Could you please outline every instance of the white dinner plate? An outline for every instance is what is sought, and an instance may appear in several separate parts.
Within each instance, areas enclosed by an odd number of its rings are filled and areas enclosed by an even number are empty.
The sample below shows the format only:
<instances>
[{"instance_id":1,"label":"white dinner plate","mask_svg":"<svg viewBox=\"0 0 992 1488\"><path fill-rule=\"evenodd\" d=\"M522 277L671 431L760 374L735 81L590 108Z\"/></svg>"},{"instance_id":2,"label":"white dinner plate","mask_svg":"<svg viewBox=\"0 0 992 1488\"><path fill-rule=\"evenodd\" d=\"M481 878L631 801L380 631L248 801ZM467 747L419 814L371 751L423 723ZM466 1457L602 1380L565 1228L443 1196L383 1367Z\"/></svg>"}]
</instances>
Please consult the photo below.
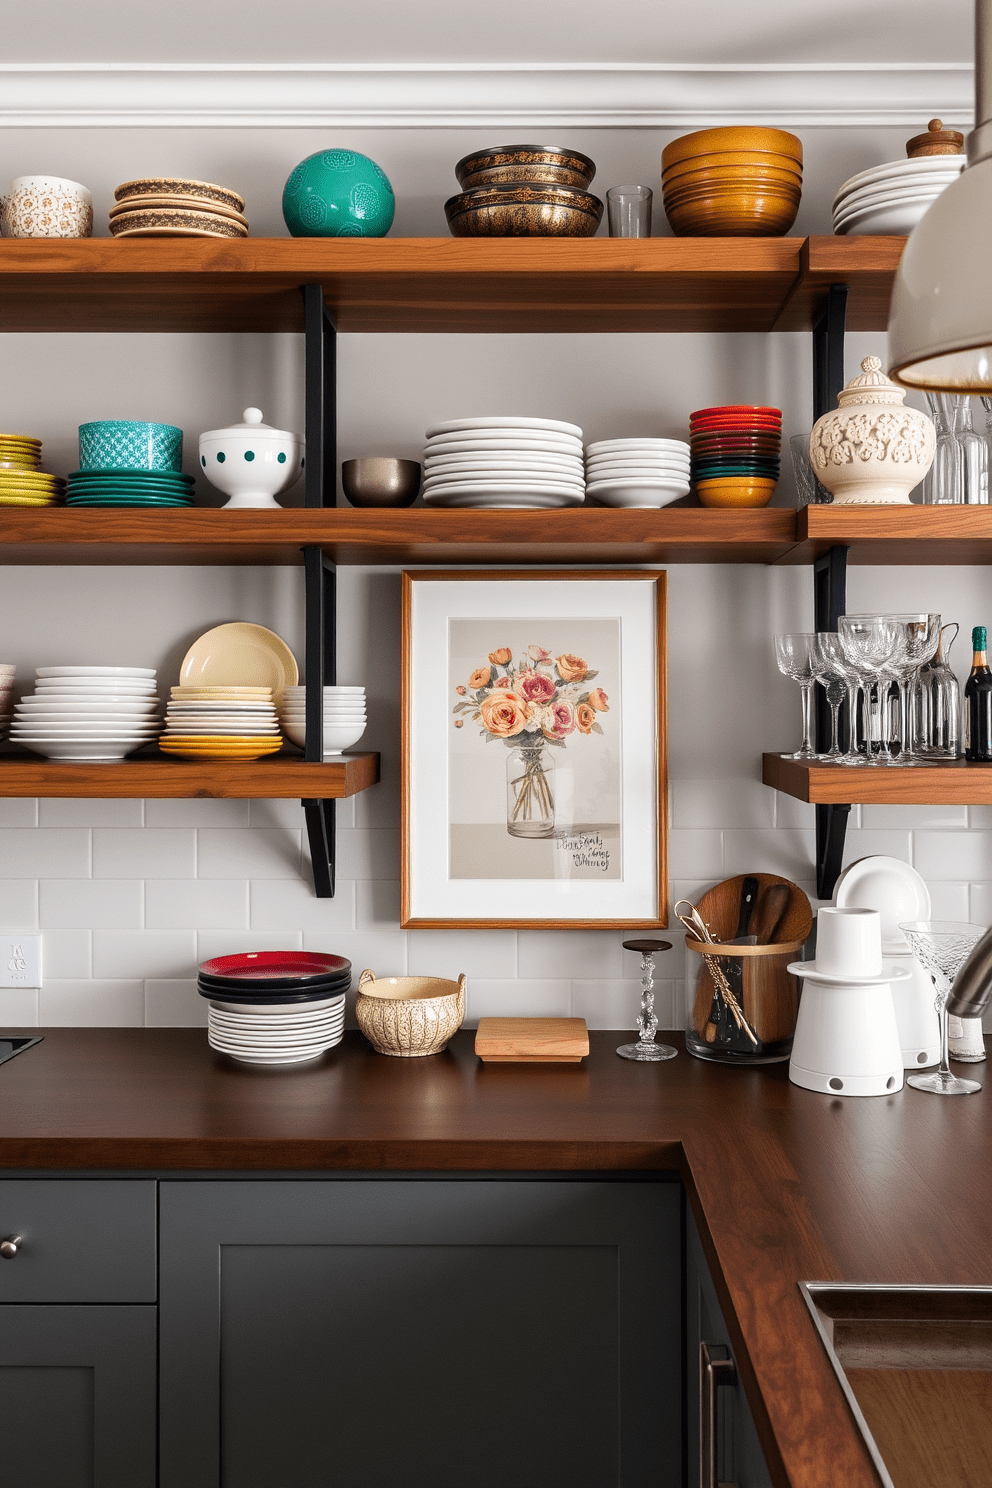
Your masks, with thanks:
<instances>
[{"instance_id":1,"label":"white dinner plate","mask_svg":"<svg viewBox=\"0 0 992 1488\"><path fill-rule=\"evenodd\" d=\"M60 700L24 699L16 705L18 713L25 718L74 716L80 718L113 714L130 718L143 719L155 716L159 710L157 702L132 702L114 698L105 700Z\"/></svg>"},{"instance_id":2,"label":"white dinner plate","mask_svg":"<svg viewBox=\"0 0 992 1488\"><path fill-rule=\"evenodd\" d=\"M503 451L523 454L540 452L581 457L583 448L580 440L567 440L561 437L543 436L517 439L496 436L489 438L481 438L472 440L454 439L439 440L426 445L424 453L425 457L443 454L483 454Z\"/></svg>"},{"instance_id":3,"label":"white dinner plate","mask_svg":"<svg viewBox=\"0 0 992 1488\"><path fill-rule=\"evenodd\" d=\"M345 1015L346 992L342 990L330 999L321 1001L320 1005L307 1003L283 1005L268 1005L264 1009L255 1004L251 1013L230 1012L231 1004L211 999L208 1005L208 1018L236 1026L273 1026L294 1025L307 1026L311 1024L331 1022Z\"/></svg>"},{"instance_id":4,"label":"white dinner plate","mask_svg":"<svg viewBox=\"0 0 992 1488\"><path fill-rule=\"evenodd\" d=\"M150 680L124 678L104 681L93 679L39 679L36 683L36 695L52 694L70 696L98 696L110 693L115 694L142 697L156 695L156 684Z\"/></svg>"},{"instance_id":5,"label":"white dinner plate","mask_svg":"<svg viewBox=\"0 0 992 1488\"><path fill-rule=\"evenodd\" d=\"M25 747L44 756L55 759L75 760L83 762L107 762L121 759L141 746L141 741L94 741L64 742L21 739Z\"/></svg>"},{"instance_id":6,"label":"white dinner plate","mask_svg":"<svg viewBox=\"0 0 992 1488\"><path fill-rule=\"evenodd\" d=\"M272 1016L291 1013L295 1016L300 1016L299 1009L305 1009L308 1015L331 1008L346 994L337 992L333 996L308 1002L303 1004L282 1004L274 1005L275 1011ZM235 1012L263 1016L257 1003L242 1004L226 1001L210 1001L210 1006L228 1012Z\"/></svg>"},{"instance_id":7,"label":"white dinner plate","mask_svg":"<svg viewBox=\"0 0 992 1488\"><path fill-rule=\"evenodd\" d=\"M835 235L908 236L920 222L932 203L925 200L917 203L905 203L869 209L853 216L834 228Z\"/></svg>"},{"instance_id":8,"label":"white dinner plate","mask_svg":"<svg viewBox=\"0 0 992 1488\"><path fill-rule=\"evenodd\" d=\"M665 438L624 438L594 442L586 445L586 454L591 455L620 453L632 450L659 453L688 453L689 446L685 441Z\"/></svg>"},{"instance_id":9,"label":"white dinner plate","mask_svg":"<svg viewBox=\"0 0 992 1488\"><path fill-rule=\"evenodd\" d=\"M276 1035L261 1034L257 1036L246 1034L231 1036L212 1026L208 1029L212 1046L231 1051L259 1052L268 1048L279 1052L289 1052L325 1048L336 1042L343 1031L343 1019L341 1025L326 1031L321 1031L309 1036L288 1035L284 1037Z\"/></svg>"},{"instance_id":10,"label":"white dinner plate","mask_svg":"<svg viewBox=\"0 0 992 1488\"><path fill-rule=\"evenodd\" d=\"M264 627L244 622L233 622L212 628L197 639L187 652L180 667L180 682L186 686L234 686L267 687L275 694L280 694L286 686L295 685L299 679L299 669L290 648L276 633Z\"/></svg>"},{"instance_id":11,"label":"white dinner plate","mask_svg":"<svg viewBox=\"0 0 992 1488\"><path fill-rule=\"evenodd\" d=\"M622 479L590 481L587 486L587 494L596 495L605 490L629 489L634 490L669 490L684 494L688 493L690 483L687 478L683 480L676 477L664 478L660 477L634 478L624 477Z\"/></svg>"},{"instance_id":12,"label":"white dinner plate","mask_svg":"<svg viewBox=\"0 0 992 1488\"><path fill-rule=\"evenodd\" d=\"M122 678L154 679L156 675L155 668L88 666L50 666L35 669L39 678L73 677L94 678Z\"/></svg>"},{"instance_id":13,"label":"white dinner plate","mask_svg":"<svg viewBox=\"0 0 992 1488\"><path fill-rule=\"evenodd\" d=\"M957 177L951 177L946 180L938 177L920 185L913 185L886 187L868 187L854 192L834 205L832 214L835 221L859 209L892 201L913 200L923 197L934 199Z\"/></svg>"},{"instance_id":14,"label":"white dinner plate","mask_svg":"<svg viewBox=\"0 0 992 1488\"><path fill-rule=\"evenodd\" d=\"M519 416L483 416L471 418L461 418L438 423L428 428L425 435L428 439L462 431L491 430L528 430L545 431L582 438L582 428L570 423L537 417Z\"/></svg>"},{"instance_id":15,"label":"white dinner plate","mask_svg":"<svg viewBox=\"0 0 992 1488\"><path fill-rule=\"evenodd\" d=\"M239 1015L227 1015L216 1012L211 1005L208 1020L210 1026L216 1026L218 1030L233 1035L240 1032L248 1036L270 1033L276 1036L292 1035L305 1037L341 1026L345 1015L343 1006L335 1012L323 1014L308 1021L302 1018L280 1019Z\"/></svg>"},{"instance_id":16,"label":"white dinner plate","mask_svg":"<svg viewBox=\"0 0 992 1488\"><path fill-rule=\"evenodd\" d=\"M688 462L684 465L649 464L633 462L625 462L617 464L606 464L589 468L586 480L622 479L626 477L647 477L670 478L689 477L690 467Z\"/></svg>"},{"instance_id":17,"label":"white dinner plate","mask_svg":"<svg viewBox=\"0 0 992 1488\"><path fill-rule=\"evenodd\" d=\"M926 883L916 870L903 860L885 855L873 855L855 861L839 877L835 887L834 904L842 908L875 909L880 915L883 954L901 953L909 949L904 933L899 930L900 922L929 920L932 912L931 899Z\"/></svg>"},{"instance_id":18,"label":"white dinner plate","mask_svg":"<svg viewBox=\"0 0 992 1488\"><path fill-rule=\"evenodd\" d=\"M470 496L483 495L508 495L533 493L540 496L556 496L581 499L584 487L583 483L539 482L527 479L508 481L461 481L441 482L425 491L425 496L430 495L444 498L462 494Z\"/></svg>"},{"instance_id":19,"label":"white dinner plate","mask_svg":"<svg viewBox=\"0 0 992 1488\"><path fill-rule=\"evenodd\" d=\"M817 982L827 985L837 985L878 986L908 979L912 974L911 969L893 967L877 976L869 977L860 977L842 976L820 972L817 968L815 962L794 962L788 964L786 969L789 973L806 980Z\"/></svg>"},{"instance_id":20,"label":"white dinner plate","mask_svg":"<svg viewBox=\"0 0 992 1488\"><path fill-rule=\"evenodd\" d=\"M539 491L533 486L485 493L480 489L430 494L425 497L425 504L440 508L448 507L458 509L507 510L554 509L580 505L585 498L580 494L567 496Z\"/></svg>"},{"instance_id":21,"label":"white dinner plate","mask_svg":"<svg viewBox=\"0 0 992 1488\"><path fill-rule=\"evenodd\" d=\"M567 474L582 473L583 463L579 457L528 456L506 453L485 457L458 456L424 460L424 468L427 476L449 471L528 470Z\"/></svg>"},{"instance_id":22,"label":"white dinner plate","mask_svg":"<svg viewBox=\"0 0 992 1488\"><path fill-rule=\"evenodd\" d=\"M544 490L582 493L586 482L581 479L573 480L558 476L544 476L528 473L486 472L474 475L460 475L425 481L423 489L425 495L454 488L486 488L504 485L524 485Z\"/></svg>"},{"instance_id":23,"label":"white dinner plate","mask_svg":"<svg viewBox=\"0 0 992 1488\"><path fill-rule=\"evenodd\" d=\"M158 719L137 719L131 715L108 711L103 713L77 715L61 713L37 713L23 714L15 712L12 725L34 730L65 727L86 728L110 726L137 731L159 727Z\"/></svg>"},{"instance_id":24,"label":"white dinner plate","mask_svg":"<svg viewBox=\"0 0 992 1488\"><path fill-rule=\"evenodd\" d=\"M244 1053L235 1053L224 1050L217 1051L236 1061L247 1065L270 1066L288 1066L301 1064L314 1061L323 1057L326 1050L321 1049L315 1053L308 1050L302 1054L296 1054L280 1056L273 1053L267 1053L256 1056Z\"/></svg>"},{"instance_id":25,"label":"white dinner plate","mask_svg":"<svg viewBox=\"0 0 992 1488\"><path fill-rule=\"evenodd\" d=\"M272 712L274 704L270 701L227 700L223 699L171 698L169 704L170 708L179 709L192 713L222 710L226 712L231 711L256 716Z\"/></svg>"},{"instance_id":26,"label":"white dinner plate","mask_svg":"<svg viewBox=\"0 0 992 1488\"><path fill-rule=\"evenodd\" d=\"M213 737L230 735L241 738L277 737L280 731L278 724L254 724L249 727L243 723L213 722L179 722L171 720L166 723L165 739L176 735L188 738L198 734L202 734Z\"/></svg>"},{"instance_id":27,"label":"white dinner plate","mask_svg":"<svg viewBox=\"0 0 992 1488\"><path fill-rule=\"evenodd\" d=\"M602 490L589 496L590 503L616 508L657 510L670 504L681 496L688 494L689 485L678 487L635 489L620 485Z\"/></svg>"},{"instance_id":28,"label":"white dinner plate","mask_svg":"<svg viewBox=\"0 0 992 1488\"><path fill-rule=\"evenodd\" d=\"M866 184L880 180L890 179L895 183L916 175L940 175L949 168L949 162L959 160L958 174L965 169L967 162L966 156L957 157L939 156L909 158L882 164L854 175L842 184L838 191L835 201Z\"/></svg>"}]
</instances>

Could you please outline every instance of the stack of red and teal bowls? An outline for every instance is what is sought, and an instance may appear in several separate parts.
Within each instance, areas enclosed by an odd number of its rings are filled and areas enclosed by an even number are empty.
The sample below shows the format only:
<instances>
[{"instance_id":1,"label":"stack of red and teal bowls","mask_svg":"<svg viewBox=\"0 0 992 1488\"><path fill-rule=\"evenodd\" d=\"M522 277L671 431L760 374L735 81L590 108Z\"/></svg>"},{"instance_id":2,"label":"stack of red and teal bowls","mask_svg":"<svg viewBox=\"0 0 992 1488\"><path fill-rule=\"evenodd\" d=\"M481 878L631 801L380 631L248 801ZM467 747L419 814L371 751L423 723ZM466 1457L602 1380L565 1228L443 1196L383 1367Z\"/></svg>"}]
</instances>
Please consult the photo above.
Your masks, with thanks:
<instances>
[{"instance_id":1,"label":"stack of red and teal bowls","mask_svg":"<svg viewBox=\"0 0 992 1488\"><path fill-rule=\"evenodd\" d=\"M781 455L781 410L765 406L725 405L696 411L690 415L691 476L694 488L702 505L712 507L764 507L771 499L780 473Z\"/></svg>"}]
</instances>

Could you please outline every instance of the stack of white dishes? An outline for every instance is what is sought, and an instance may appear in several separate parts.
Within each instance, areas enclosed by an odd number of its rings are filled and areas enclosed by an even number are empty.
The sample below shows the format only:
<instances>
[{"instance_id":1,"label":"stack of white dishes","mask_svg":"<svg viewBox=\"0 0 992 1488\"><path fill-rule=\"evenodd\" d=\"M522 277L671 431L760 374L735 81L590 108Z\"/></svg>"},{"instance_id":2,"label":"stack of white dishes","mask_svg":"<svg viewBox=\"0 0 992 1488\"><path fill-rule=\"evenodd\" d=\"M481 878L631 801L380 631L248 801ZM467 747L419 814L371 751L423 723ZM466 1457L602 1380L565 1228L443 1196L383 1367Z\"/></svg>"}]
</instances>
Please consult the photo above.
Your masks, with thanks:
<instances>
[{"instance_id":1,"label":"stack of white dishes","mask_svg":"<svg viewBox=\"0 0 992 1488\"><path fill-rule=\"evenodd\" d=\"M37 668L36 693L26 696L16 707L9 737L28 749L53 759L88 761L117 761L156 737L159 731L159 710L154 669L129 667L63 666Z\"/></svg>"},{"instance_id":2,"label":"stack of white dishes","mask_svg":"<svg viewBox=\"0 0 992 1488\"><path fill-rule=\"evenodd\" d=\"M346 994L351 984L351 962L344 957L312 952L254 952L215 958L199 966L198 991L208 1002L208 1040L211 1047L246 1065L295 1065L317 1059L343 1039Z\"/></svg>"},{"instance_id":3,"label":"stack of white dishes","mask_svg":"<svg viewBox=\"0 0 992 1488\"><path fill-rule=\"evenodd\" d=\"M0 734L10 721L13 708L13 690L16 668L15 664L0 664Z\"/></svg>"},{"instance_id":4,"label":"stack of white dishes","mask_svg":"<svg viewBox=\"0 0 992 1488\"><path fill-rule=\"evenodd\" d=\"M365 731L367 718L364 686L325 686L323 690L323 757L339 755L358 741ZM281 709L281 720L286 736L301 748L305 747L305 686L293 686L285 689Z\"/></svg>"},{"instance_id":5,"label":"stack of white dishes","mask_svg":"<svg viewBox=\"0 0 992 1488\"><path fill-rule=\"evenodd\" d=\"M872 909L879 913L882 952L885 968L908 972L908 980L893 983L892 992L905 1069L916 1069L938 1064L940 1055L940 1029L932 982L913 952L899 924L914 921L928 921L931 917L931 900L925 880L905 861L885 855L873 855L854 862L839 876L835 887L834 902L838 907ZM980 1020L976 1020L979 1036L981 1044Z\"/></svg>"},{"instance_id":6,"label":"stack of white dishes","mask_svg":"<svg viewBox=\"0 0 992 1488\"><path fill-rule=\"evenodd\" d=\"M532 417L491 416L453 420L432 426L426 433L423 493L425 504L440 507L493 509L569 507L583 503L585 492L581 428L570 423Z\"/></svg>"},{"instance_id":7,"label":"stack of white dishes","mask_svg":"<svg viewBox=\"0 0 992 1488\"><path fill-rule=\"evenodd\" d=\"M690 491L690 447L685 441L659 438L625 438L600 441L590 444L586 450L586 491L590 498L606 506L636 508L661 508Z\"/></svg>"},{"instance_id":8,"label":"stack of white dishes","mask_svg":"<svg viewBox=\"0 0 992 1488\"><path fill-rule=\"evenodd\" d=\"M185 758L206 759L254 759L277 751L283 743L271 688L260 686L176 686L171 689L171 699L167 706L166 727L159 743L163 752Z\"/></svg>"},{"instance_id":9,"label":"stack of white dishes","mask_svg":"<svg viewBox=\"0 0 992 1488\"><path fill-rule=\"evenodd\" d=\"M966 164L966 155L935 155L903 159L883 164L855 175L841 186L833 203L833 231L841 235L906 235L912 231L938 196L959 177Z\"/></svg>"}]
</instances>

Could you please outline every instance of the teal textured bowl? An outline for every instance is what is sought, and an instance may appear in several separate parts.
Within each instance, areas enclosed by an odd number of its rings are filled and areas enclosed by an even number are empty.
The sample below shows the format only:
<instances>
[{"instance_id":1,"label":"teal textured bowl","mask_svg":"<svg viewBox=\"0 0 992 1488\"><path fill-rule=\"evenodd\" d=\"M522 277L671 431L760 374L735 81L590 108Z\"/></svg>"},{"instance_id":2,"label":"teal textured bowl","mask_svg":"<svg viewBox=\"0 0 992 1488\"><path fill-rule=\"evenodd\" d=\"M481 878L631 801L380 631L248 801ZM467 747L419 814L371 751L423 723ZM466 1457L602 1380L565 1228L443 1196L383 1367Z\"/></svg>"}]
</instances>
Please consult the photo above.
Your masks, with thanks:
<instances>
[{"instance_id":1,"label":"teal textured bowl","mask_svg":"<svg viewBox=\"0 0 992 1488\"><path fill-rule=\"evenodd\" d=\"M105 420L79 425L80 471L103 470L181 471L183 430L175 426L137 421Z\"/></svg>"},{"instance_id":2,"label":"teal textured bowl","mask_svg":"<svg viewBox=\"0 0 992 1488\"><path fill-rule=\"evenodd\" d=\"M291 235L295 237L384 237L392 224L395 210L395 197L387 176L373 160L355 151L333 149L318 152L308 157L293 170L285 185L282 204L284 219Z\"/></svg>"}]
</instances>

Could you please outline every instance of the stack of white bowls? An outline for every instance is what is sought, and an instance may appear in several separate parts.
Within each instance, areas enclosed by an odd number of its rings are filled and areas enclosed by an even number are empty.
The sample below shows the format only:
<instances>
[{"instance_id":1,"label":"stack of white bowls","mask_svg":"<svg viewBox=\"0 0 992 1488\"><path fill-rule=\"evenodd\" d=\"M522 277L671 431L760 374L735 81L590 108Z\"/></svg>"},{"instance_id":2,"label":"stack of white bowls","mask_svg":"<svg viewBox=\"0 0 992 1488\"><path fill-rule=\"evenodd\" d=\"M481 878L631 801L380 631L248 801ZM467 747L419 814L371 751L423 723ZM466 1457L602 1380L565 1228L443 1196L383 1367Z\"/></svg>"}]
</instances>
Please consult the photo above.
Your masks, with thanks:
<instances>
[{"instance_id":1,"label":"stack of white bowls","mask_svg":"<svg viewBox=\"0 0 992 1488\"><path fill-rule=\"evenodd\" d=\"M323 752L325 758L338 755L359 741L365 731L367 719L364 686L325 686L323 690ZM305 747L305 686L288 686L283 693L281 708L281 719L285 735L300 747Z\"/></svg>"},{"instance_id":2,"label":"stack of white bowls","mask_svg":"<svg viewBox=\"0 0 992 1488\"><path fill-rule=\"evenodd\" d=\"M624 438L594 442L586 447L586 489L589 497L606 506L636 508L660 508L690 491L690 448L685 441L659 438Z\"/></svg>"},{"instance_id":3,"label":"stack of white bowls","mask_svg":"<svg viewBox=\"0 0 992 1488\"><path fill-rule=\"evenodd\" d=\"M166 727L159 745L164 752L186 758L254 759L279 750L282 740L271 687L176 686L171 689L171 699L167 706Z\"/></svg>"},{"instance_id":4,"label":"stack of white bowls","mask_svg":"<svg viewBox=\"0 0 992 1488\"><path fill-rule=\"evenodd\" d=\"M84 666L38 667L35 693L24 698L16 707L9 738L31 750L52 759L88 761L117 761L156 737L160 729L154 668Z\"/></svg>"},{"instance_id":5,"label":"stack of white bowls","mask_svg":"<svg viewBox=\"0 0 992 1488\"><path fill-rule=\"evenodd\" d=\"M907 235L915 228L927 210L942 192L959 177L966 164L965 155L937 155L903 159L883 164L855 175L842 185L833 203L833 230L838 235Z\"/></svg>"},{"instance_id":6,"label":"stack of white bowls","mask_svg":"<svg viewBox=\"0 0 992 1488\"><path fill-rule=\"evenodd\" d=\"M570 423L533 417L486 416L457 419L435 425L426 431L423 496L426 505L441 507L501 509L566 507L581 504L585 496L581 428Z\"/></svg>"},{"instance_id":7,"label":"stack of white bowls","mask_svg":"<svg viewBox=\"0 0 992 1488\"><path fill-rule=\"evenodd\" d=\"M9 722L13 708L13 688L16 669L15 664L0 664L0 734Z\"/></svg>"}]
</instances>

